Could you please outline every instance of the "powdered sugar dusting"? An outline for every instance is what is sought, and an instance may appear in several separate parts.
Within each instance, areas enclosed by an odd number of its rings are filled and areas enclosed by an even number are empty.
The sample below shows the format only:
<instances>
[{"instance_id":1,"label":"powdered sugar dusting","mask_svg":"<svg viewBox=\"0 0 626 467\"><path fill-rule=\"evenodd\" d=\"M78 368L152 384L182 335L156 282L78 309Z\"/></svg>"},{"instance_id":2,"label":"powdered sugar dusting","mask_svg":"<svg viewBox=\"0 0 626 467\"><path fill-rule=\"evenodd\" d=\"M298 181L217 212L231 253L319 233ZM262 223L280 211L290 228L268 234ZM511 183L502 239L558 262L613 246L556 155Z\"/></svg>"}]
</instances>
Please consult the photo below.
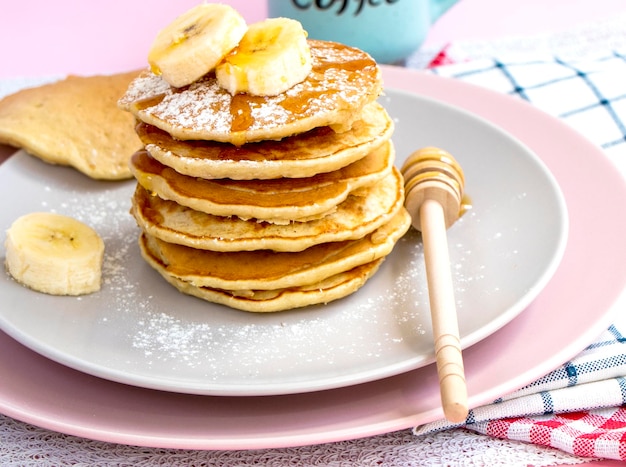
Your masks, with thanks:
<instances>
[{"instance_id":1,"label":"powdered sugar dusting","mask_svg":"<svg viewBox=\"0 0 626 467\"><path fill-rule=\"evenodd\" d=\"M170 86L164 79L154 79L155 75L146 71L145 73L141 74L132 81L124 96L118 102L119 106L124 109L129 110L132 103L146 98L150 98L165 94L170 91Z\"/></svg>"},{"instance_id":2,"label":"powdered sugar dusting","mask_svg":"<svg viewBox=\"0 0 626 467\"><path fill-rule=\"evenodd\" d=\"M363 291L330 305L265 316L231 310L178 293L157 275L149 277L130 270L138 264L129 264L129 256L143 263L136 253L138 229L129 213L129 197L105 190L87 197L81 192L73 192L52 210L68 213L90 225L100 232L106 244L103 288L107 296L106 306L101 310L100 321L102 326L114 326L118 332L126 333L129 357L142 363L140 373L168 369L173 378L181 377L181 387L188 371L204 384L221 385L225 380L241 384L271 375L290 378L294 371L302 373L328 372L335 364L340 372L347 359L363 359L364 370L370 366L377 367L388 358L390 348L419 347L429 330L428 299L419 234L412 230L397 244L402 260L388 258L382 267L395 269L375 275L364 287ZM461 288L469 281L478 280L474 271L464 271L462 257L455 262L457 282ZM386 279L390 273L395 277L393 283Z\"/></svg>"},{"instance_id":3,"label":"powdered sugar dusting","mask_svg":"<svg viewBox=\"0 0 626 467\"><path fill-rule=\"evenodd\" d=\"M330 304L281 313L253 314L230 309L179 293L142 260L136 243L139 230L128 211L134 183L86 185L87 189L68 184L61 188L51 184L42 188L40 208L73 216L95 228L105 240L104 282L101 292L80 298L65 297L56 309L63 327L73 326L62 345L71 340L82 363L81 369L94 370L98 375L141 386L204 394L273 394L333 386L381 375L381 371L397 372L421 365L429 356L429 317L419 234L412 231L396 244L396 249L377 273L356 293ZM455 257L459 277L474 281L474 266L464 264L456 250ZM454 244L453 250L468 249ZM51 316L48 308L41 316Z\"/></svg>"},{"instance_id":4,"label":"powdered sugar dusting","mask_svg":"<svg viewBox=\"0 0 626 467\"><path fill-rule=\"evenodd\" d=\"M105 241L105 259L101 292L78 298L62 298L63 305L55 309L63 326L76 326L69 339L54 346L70 344L75 347L82 369L131 384L193 393L230 394L294 392L320 383L322 388L342 378L352 381L355 373L364 375L388 366L390 350L420 344L420 310L403 304L415 302L414 297L404 295L384 276L374 275L374 283L349 297L329 304L281 313L253 314L230 309L179 293L142 260L137 244L139 230L129 211L134 182L110 184L86 182L78 176L73 182L60 187L53 184L40 186L39 208L72 216L95 228ZM410 331L397 332L410 326Z\"/></svg>"}]
</instances>

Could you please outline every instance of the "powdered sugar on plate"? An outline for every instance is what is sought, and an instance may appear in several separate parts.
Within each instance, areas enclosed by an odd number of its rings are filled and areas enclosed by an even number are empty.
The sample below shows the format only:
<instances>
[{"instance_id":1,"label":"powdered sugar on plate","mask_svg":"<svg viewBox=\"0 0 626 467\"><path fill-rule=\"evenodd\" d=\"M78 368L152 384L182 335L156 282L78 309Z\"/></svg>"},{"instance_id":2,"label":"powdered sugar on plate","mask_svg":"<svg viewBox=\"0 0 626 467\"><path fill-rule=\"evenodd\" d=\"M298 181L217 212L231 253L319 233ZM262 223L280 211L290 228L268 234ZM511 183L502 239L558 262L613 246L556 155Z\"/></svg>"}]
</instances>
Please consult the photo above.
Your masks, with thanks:
<instances>
[{"instance_id":1,"label":"powdered sugar on plate","mask_svg":"<svg viewBox=\"0 0 626 467\"><path fill-rule=\"evenodd\" d=\"M375 275L356 293L328 304L280 313L253 314L222 307L178 292L142 260L136 243L139 231L128 211L134 183L97 183L70 169L53 167L23 153L0 165L0 197L13 200L0 210L0 229L7 228L19 214L44 208L76 216L95 227L105 239L106 257L105 279L101 292L82 297L55 297L34 293L0 274L0 290L4 301L0 313L1 328L34 350L81 371L128 384L183 393L240 396L297 393L345 386L382 378L425 365L434 359L419 234L412 231L400 241ZM533 295L528 293L547 273L558 251L553 248L562 238L562 223L556 226L537 219L559 219L563 211L547 174L520 144L510 142L493 127L427 99L387 90L384 100L396 122L396 143L400 158L411 147L429 144L420 135L445 139L453 127L458 132L471 131L471 136L462 138L463 148L455 153L464 155L467 187L475 208L448 230L462 342L467 346L489 335L518 314ZM490 150L493 140L498 141L497 151Z\"/></svg>"}]
</instances>

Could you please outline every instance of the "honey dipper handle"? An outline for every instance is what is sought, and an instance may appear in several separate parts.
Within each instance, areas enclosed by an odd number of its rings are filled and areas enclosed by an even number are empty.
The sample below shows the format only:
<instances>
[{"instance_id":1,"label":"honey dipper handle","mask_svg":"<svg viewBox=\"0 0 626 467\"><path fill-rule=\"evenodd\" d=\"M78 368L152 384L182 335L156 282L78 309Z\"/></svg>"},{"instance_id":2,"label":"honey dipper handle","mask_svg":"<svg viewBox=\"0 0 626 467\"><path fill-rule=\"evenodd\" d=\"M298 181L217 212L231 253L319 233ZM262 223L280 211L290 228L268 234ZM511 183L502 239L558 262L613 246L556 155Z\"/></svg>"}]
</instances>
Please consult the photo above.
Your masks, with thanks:
<instances>
[{"instance_id":1,"label":"honey dipper handle","mask_svg":"<svg viewBox=\"0 0 626 467\"><path fill-rule=\"evenodd\" d=\"M450 266L444 211L440 203L432 199L426 199L420 207L419 212L424 250L436 359L443 410L446 417L450 422L461 423L466 419L468 412L467 391L462 357Z\"/></svg>"}]
</instances>

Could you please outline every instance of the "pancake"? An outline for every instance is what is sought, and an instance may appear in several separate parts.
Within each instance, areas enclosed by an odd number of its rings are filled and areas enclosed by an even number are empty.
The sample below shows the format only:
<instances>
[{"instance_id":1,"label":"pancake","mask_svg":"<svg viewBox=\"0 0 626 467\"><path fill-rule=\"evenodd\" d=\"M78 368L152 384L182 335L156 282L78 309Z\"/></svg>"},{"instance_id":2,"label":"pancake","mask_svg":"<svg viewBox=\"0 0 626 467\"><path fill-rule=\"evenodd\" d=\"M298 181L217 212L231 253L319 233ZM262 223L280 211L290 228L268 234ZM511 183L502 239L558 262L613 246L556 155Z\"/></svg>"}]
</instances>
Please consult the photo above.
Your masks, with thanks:
<instances>
[{"instance_id":1,"label":"pancake","mask_svg":"<svg viewBox=\"0 0 626 467\"><path fill-rule=\"evenodd\" d=\"M257 219L279 224L288 224L292 221L306 221L324 216L331 212L355 190L376 182L386 176L391 170L395 154L391 141L387 141L381 146L364 158L339 170L307 178L297 179L288 178L269 180L232 180L228 179L210 180L190 177L179 173L155 160L145 151L139 151L131 157L131 169L140 185L163 198L205 213L220 216L235 216L245 219Z\"/></svg>"},{"instance_id":2,"label":"pancake","mask_svg":"<svg viewBox=\"0 0 626 467\"><path fill-rule=\"evenodd\" d=\"M167 242L180 244L195 248L219 251L247 251L264 249L278 251L300 251L321 243L360 239L389 221L402 208L404 200L403 181L399 171L395 169L379 182L359 190L358 195L350 195L333 213L316 220L292 223L287 226L232 217L214 216L191 209L150 194L142 187L138 185L132 200L132 213L141 229L149 234Z\"/></svg>"},{"instance_id":3,"label":"pancake","mask_svg":"<svg viewBox=\"0 0 626 467\"><path fill-rule=\"evenodd\" d=\"M130 169L137 182L130 209L140 229L139 246L143 259L169 283L183 293L244 311L273 312L324 303L352 294L373 275L412 222L404 206L404 188L401 173L393 166L395 151L391 138L395 123L376 100L382 92L381 69L366 52L338 43L309 39L313 68L304 80L277 96L257 96L242 92L232 95L219 85L212 71L186 87L174 88L148 69L133 80L117 105L137 118L135 130L145 147L131 155Z\"/></svg>"},{"instance_id":4,"label":"pancake","mask_svg":"<svg viewBox=\"0 0 626 467\"><path fill-rule=\"evenodd\" d=\"M228 144L198 140L182 141L173 138L167 133L153 126L142 123L138 124L136 130L149 153L156 159L182 174L208 179L218 178L245 179L303 178L339 169L362 158L391 137L394 127L393 122L383 107L375 102L367 105L350 130L343 133L337 133L327 126L314 129L302 134L286 138L280 141L267 141L246 144L239 147Z\"/></svg>"},{"instance_id":5,"label":"pancake","mask_svg":"<svg viewBox=\"0 0 626 467\"><path fill-rule=\"evenodd\" d=\"M339 133L348 130L354 121L358 119L364 106L377 98L382 91L382 78L380 69L372 58L364 52L354 48L333 42L310 40L313 68L306 79L278 96L254 96L247 94L237 94L233 96L219 85L213 73L186 87L174 89L160 77L147 70L132 82L124 95L119 101L120 108L131 112L139 120L154 126L181 140L206 140L230 143L239 146L249 142L280 139L320 127L329 126Z\"/></svg>"},{"instance_id":6,"label":"pancake","mask_svg":"<svg viewBox=\"0 0 626 467\"><path fill-rule=\"evenodd\" d=\"M132 154L143 146L134 129L134 116L117 108L117 101L124 93L129 84L140 72L136 71L114 75L82 77L72 76L58 82L19 91L0 100L0 143L22 148L31 154L49 163L70 166L94 179L115 180L131 178L128 162Z\"/></svg>"},{"instance_id":7,"label":"pancake","mask_svg":"<svg viewBox=\"0 0 626 467\"><path fill-rule=\"evenodd\" d=\"M196 287L206 287L226 290L247 292L253 290L270 290L311 285L332 276L383 257L391 252L397 240L406 233L410 225L410 217L403 207L390 221L361 239L349 241L319 244L300 252L276 252L268 250L228 252L216 252L208 250L200 250L163 241L143 232L139 242L143 257L160 272L189 283Z\"/></svg>"},{"instance_id":8,"label":"pancake","mask_svg":"<svg viewBox=\"0 0 626 467\"><path fill-rule=\"evenodd\" d=\"M236 309L251 312L277 312L319 304L325 304L335 300L340 299L357 291L378 269L384 260L384 257L374 261L332 276L312 285L274 290L265 290L249 291L245 294L238 294L231 291L217 289L206 287L197 287L191 284L168 275L160 264L155 264L155 269L172 285L182 293Z\"/></svg>"}]
</instances>

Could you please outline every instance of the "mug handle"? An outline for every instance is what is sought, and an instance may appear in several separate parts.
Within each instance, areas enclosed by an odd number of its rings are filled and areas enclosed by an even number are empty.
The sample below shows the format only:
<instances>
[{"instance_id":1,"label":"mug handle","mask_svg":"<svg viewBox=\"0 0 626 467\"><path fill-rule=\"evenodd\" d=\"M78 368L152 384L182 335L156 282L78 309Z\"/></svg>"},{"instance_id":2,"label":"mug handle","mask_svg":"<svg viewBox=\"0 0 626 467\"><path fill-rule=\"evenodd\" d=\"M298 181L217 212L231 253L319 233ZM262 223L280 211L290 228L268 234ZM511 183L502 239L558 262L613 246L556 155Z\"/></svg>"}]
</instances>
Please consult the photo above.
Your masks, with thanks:
<instances>
[{"instance_id":1,"label":"mug handle","mask_svg":"<svg viewBox=\"0 0 626 467\"><path fill-rule=\"evenodd\" d=\"M430 0L430 5L431 24L435 21L453 5L458 1L456 0Z\"/></svg>"}]
</instances>

